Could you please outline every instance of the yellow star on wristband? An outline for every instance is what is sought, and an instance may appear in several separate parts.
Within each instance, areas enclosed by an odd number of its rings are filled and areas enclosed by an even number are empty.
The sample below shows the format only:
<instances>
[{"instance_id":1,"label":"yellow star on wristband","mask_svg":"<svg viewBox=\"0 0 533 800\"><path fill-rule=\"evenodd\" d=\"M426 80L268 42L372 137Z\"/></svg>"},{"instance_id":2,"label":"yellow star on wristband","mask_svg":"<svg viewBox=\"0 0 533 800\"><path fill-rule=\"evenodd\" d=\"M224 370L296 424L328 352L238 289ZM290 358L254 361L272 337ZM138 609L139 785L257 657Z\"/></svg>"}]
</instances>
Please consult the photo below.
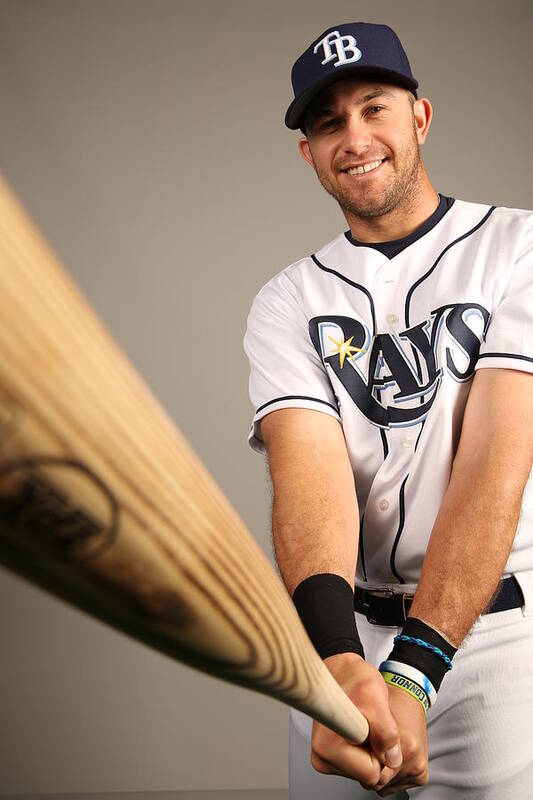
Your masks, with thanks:
<instances>
[{"instance_id":1,"label":"yellow star on wristband","mask_svg":"<svg viewBox=\"0 0 533 800\"><path fill-rule=\"evenodd\" d=\"M328 338L335 344L338 349L332 355L338 354L340 359L340 366L342 370L345 357L351 358L354 352L364 352L364 348L358 348L350 344L353 338L352 335L348 341L344 341L344 336L341 342L334 339L330 334Z\"/></svg>"}]
</instances>

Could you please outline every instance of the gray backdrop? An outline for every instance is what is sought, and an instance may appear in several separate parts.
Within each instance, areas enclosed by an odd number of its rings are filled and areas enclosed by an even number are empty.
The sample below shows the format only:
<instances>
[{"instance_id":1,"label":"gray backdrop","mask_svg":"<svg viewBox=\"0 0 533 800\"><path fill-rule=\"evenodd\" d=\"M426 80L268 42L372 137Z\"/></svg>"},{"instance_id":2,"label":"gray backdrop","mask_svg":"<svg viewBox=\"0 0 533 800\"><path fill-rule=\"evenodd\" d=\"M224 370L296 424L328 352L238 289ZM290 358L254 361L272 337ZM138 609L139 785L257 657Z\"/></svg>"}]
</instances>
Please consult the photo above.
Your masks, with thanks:
<instances>
[{"instance_id":1,"label":"gray backdrop","mask_svg":"<svg viewBox=\"0 0 533 800\"><path fill-rule=\"evenodd\" d=\"M330 24L359 19L390 24L401 36L422 91L434 103L435 117L423 158L437 190L463 199L531 209L531 43L533 8L530 0L362 1L272 0L3 0L0 4L0 167L112 332L154 390L269 554L269 490L263 459L247 448L246 437L252 415L247 393L248 364L241 348L246 318L253 296L272 274L323 244L344 228L344 220L297 154L297 135L284 129L282 118L290 97L289 70L296 55ZM90 619L2 570L0 574L1 792L68 792L270 787L287 786L287 709L279 704L191 671Z\"/></svg>"}]
</instances>

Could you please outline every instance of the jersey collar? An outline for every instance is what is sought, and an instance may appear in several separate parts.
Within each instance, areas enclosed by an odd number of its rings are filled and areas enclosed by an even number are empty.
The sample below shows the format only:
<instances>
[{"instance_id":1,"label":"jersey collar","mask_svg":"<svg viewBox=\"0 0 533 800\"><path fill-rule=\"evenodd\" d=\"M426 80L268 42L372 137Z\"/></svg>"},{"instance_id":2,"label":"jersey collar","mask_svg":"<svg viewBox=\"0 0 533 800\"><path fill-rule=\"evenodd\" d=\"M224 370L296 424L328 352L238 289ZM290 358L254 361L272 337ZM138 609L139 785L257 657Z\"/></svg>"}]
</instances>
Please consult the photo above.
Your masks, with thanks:
<instances>
[{"instance_id":1,"label":"jersey collar","mask_svg":"<svg viewBox=\"0 0 533 800\"><path fill-rule=\"evenodd\" d=\"M431 230L442 219L452 206L455 201L455 198L444 196L439 193L439 205L432 215L413 231L405 237L391 241L370 243L366 242L361 242L355 239L349 230L344 233L347 240L353 245L357 247L365 247L375 249L390 259L397 255Z\"/></svg>"}]
</instances>

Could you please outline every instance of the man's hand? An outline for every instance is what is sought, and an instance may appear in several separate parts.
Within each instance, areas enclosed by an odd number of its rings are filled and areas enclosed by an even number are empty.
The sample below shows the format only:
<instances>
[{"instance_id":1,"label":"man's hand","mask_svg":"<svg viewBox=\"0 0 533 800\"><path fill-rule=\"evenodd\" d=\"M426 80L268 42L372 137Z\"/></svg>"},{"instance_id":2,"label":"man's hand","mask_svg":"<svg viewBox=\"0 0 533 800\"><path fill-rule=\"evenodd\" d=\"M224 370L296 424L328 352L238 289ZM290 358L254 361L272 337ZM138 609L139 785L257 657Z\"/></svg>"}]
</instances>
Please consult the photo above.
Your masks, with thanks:
<instances>
[{"instance_id":1,"label":"man's hand","mask_svg":"<svg viewBox=\"0 0 533 800\"><path fill-rule=\"evenodd\" d=\"M378 782L375 786L365 786L365 788L373 788L380 796L385 797L405 789L426 784L429 776L428 761L427 727L425 713L420 702L398 687L386 684L389 694L389 706L399 728L400 742L403 758L403 763L399 769L392 769L387 766L383 767Z\"/></svg>"},{"instance_id":2,"label":"man's hand","mask_svg":"<svg viewBox=\"0 0 533 800\"><path fill-rule=\"evenodd\" d=\"M354 745L326 727L315 721L313 725L311 763L316 770L324 774L336 774L357 780L366 788L373 788L379 783L385 764L390 771L383 774L386 783L393 778L401 765L402 759L398 726L389 707L389 694L386 683L377 669L354 653L343 653L326 658L324 662L337 681L369 722L369 739L364 745Z\"/></svg>"}]
</instances>

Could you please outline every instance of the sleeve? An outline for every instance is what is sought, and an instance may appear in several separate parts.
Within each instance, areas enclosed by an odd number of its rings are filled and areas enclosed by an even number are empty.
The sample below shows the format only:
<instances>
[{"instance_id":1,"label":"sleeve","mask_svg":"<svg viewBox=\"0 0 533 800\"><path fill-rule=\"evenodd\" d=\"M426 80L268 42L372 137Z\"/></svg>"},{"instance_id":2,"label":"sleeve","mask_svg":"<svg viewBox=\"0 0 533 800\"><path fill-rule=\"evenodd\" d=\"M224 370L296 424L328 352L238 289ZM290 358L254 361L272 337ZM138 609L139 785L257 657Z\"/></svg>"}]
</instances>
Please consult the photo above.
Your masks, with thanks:
<instances>
[{"instance_id":1,"label":"sleeve","mask_svg":"<svg viewBox=\"0 0 533 800\"><path fill-rule=\"evenodd\" d=\"M481 344L478 360L474 369L496 367L514 369L533 373L533 228L531 226L526 244L515 264L510 279L499 303L493 310L485 337Z\"/></svg>"},{"instance_id":2,"label":"sleeve","mask_svg":"<svg viewBox=\"0 0 533 800\"><path fill-rule=\"evenodd\" d=\"M248 318L243 345L250 364L249 391L251 401L255 411L247 440L253 449L265 455L266 451L261 435L259 422L267 414L278 409L290 407L308 408L329 414L340 420L338 405L324 365L310 339L307 317L290 280L282 273L269 282L254 299Z\"/></svg>"}]
</instances>

